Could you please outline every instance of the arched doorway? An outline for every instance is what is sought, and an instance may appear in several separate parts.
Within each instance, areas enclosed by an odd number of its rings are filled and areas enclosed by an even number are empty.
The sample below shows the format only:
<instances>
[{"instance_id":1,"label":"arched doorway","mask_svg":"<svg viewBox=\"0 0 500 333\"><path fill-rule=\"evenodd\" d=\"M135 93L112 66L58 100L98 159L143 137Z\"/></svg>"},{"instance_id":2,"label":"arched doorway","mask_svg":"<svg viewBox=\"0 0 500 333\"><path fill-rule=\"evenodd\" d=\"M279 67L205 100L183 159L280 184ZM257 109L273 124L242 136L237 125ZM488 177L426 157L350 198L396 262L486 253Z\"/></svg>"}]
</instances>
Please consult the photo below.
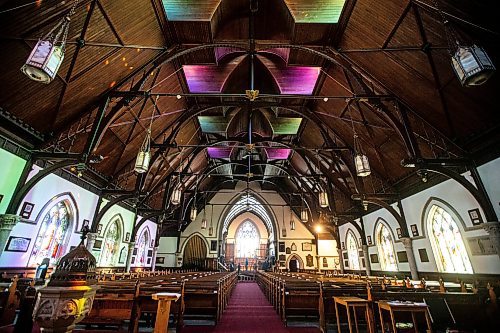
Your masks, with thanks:
<instances>
[{"instance_id":1,"label":"arched doorway","mask_svg":"<svg viewBox=\"0 0 500 333\"><path fill-rule=\"evenodd\" d=\"M203 265L207 256L207 248L205 242L201 236L197 235L193 235L187 242L184 248L183 263L183 267L203 267Z\"/></svg>"},{"instance_id":2,"label":"arched doorway","mask_svg":"<svg viewBox=\"0 0 500 333\"><path fill-rule=\"evenodd\" d=\"M302 260L298 255L294 254L293 254L289 257L288 262L288 270L291 272L298 272L299 270L299 269L303 268L303 264Z\"/></svg>"}]
</instances>

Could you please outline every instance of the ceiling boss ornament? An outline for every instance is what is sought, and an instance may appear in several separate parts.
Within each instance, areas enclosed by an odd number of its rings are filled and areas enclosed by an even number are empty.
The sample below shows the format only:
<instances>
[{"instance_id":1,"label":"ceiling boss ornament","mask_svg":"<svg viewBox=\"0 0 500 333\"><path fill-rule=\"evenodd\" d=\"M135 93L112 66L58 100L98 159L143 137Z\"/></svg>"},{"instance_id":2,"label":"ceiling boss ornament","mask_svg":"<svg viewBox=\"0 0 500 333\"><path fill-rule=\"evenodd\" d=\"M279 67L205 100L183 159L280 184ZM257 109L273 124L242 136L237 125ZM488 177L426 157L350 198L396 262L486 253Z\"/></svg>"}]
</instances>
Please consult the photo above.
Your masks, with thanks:
<instances>
[{"instance_id":1,"label":"ceiling boss ornament","mask_svg":"<svg viewBox=\"0 0 500 333\"><path fill-rule=\"evenodd\" d=\"M33 49L25 63L20 70L34 81L40 82L48 84L54 79L64 58L65 48L68 35L71 17L75 12L80 0L76 0L67 15L60 20L44 37L39 40Z\"/></svg>"}]
</instances>

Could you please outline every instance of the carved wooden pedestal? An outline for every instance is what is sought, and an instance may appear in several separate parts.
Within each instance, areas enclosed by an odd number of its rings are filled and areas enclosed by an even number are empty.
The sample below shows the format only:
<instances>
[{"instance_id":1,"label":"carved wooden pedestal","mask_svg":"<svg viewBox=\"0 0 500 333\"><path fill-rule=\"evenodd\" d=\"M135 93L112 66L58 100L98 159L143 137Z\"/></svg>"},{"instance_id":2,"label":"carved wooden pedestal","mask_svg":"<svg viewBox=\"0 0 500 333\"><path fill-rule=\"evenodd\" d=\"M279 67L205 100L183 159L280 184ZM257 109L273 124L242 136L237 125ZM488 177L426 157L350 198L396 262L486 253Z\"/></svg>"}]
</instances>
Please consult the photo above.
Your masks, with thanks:
<instances>
[{"instance_id":1,"label":"carved wooden pedestal","mask_svg":"<svg viewBox=\"0 0 500 333\"><path fill-rule=\"evenodd\" d=\"M172 301L177 301L181 295L176 293L157 293L152 295L153 300L158 300L157 316L154 329L154 333L167 333L168 329L168 323L169 319L170 307Z\"/></svg>"}]
</instances>

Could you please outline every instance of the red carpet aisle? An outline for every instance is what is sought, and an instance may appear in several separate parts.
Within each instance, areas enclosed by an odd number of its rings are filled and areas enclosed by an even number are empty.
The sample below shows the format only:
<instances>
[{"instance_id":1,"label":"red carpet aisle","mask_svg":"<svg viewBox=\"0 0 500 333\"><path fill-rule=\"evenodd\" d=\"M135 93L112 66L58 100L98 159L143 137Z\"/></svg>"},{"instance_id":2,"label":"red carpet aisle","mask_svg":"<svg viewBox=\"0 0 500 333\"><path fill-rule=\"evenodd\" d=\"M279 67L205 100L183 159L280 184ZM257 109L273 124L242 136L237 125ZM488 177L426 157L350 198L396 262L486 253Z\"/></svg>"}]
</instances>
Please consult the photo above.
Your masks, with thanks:
<instances>
[{"instance_id":1,"label":"red carpet aisle","mask_svg":"<svg viewBox=\"0 0 500 333\"><path fill-rule=\"evenodd\" d=\"M181 331L185 333L269 333L318 333L321 331L317 328L289 327L285 327L281 320L256 283L238 283L235 288L232 295L227 308L224 312L220 321L215 327L211 326L187 326Z\"/></svg>"}]
</instances>

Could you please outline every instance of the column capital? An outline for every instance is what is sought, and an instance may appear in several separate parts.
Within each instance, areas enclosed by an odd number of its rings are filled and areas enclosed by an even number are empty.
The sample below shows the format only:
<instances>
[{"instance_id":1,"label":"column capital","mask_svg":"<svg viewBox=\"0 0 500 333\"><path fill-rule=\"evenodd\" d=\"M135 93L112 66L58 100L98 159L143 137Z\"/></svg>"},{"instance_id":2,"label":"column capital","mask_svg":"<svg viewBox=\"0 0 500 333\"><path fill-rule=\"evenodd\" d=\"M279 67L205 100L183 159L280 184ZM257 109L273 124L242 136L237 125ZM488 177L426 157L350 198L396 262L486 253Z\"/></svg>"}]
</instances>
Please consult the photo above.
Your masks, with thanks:
<instances>
[{"instance_id":1,"label":"column capital","mask_svg":"<svg viewBox=\"0 0 500 333\"><path fill-rule=\"evenodd\" d=\"M11 231L16 224L22 219L19 215L11 214L0 214L0 229L5 230Z\"/></svg>"},{"instance_id":2,"label":"column capital","mask_svg":"<svg viewBox=\"0 0 500 333\"><path fill-rule=\"evenodd\" d=\"M414 247L412 245L412 239L409 237L404 237L400 238L400 239L403 244L405 248L410 248Z\"/></svg>"},{"instance_id":3,"label":"column capital","mask_svg":"<svg viewBox=\"0 0 500 333\"><path fill-rule=\"evenodd\" d=\"M486 232L491 236L494 237L499 237L500 239L500 223L498 222L485 222L487 223L483 223L483 227Z\"/></svg>"}]
</instances>

